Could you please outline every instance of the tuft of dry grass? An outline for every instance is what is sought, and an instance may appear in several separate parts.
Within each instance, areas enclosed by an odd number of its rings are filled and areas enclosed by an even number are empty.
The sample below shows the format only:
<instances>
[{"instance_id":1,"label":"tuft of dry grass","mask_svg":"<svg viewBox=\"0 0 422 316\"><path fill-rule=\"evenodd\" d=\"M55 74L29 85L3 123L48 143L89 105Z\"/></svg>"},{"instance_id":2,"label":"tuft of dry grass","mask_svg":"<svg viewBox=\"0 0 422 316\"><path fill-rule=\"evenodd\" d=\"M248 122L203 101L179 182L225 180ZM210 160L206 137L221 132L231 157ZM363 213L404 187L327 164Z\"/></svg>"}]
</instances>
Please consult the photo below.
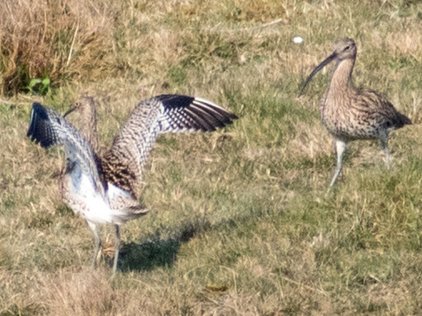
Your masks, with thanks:
<instances>
[{"instance_id":1,"label":"tuft of dry grass","mask_svg":"<svg viewBox=\"0 0 422 316\"><path fill-rule=\"evenodd\" d=\"M79 1L69 0L53 2L45 0L36 2L21 0L22 1L6 2L0 4L0 70L2 74L1 82L2 94L9 94L18 92L27 88L31 79L40 78L48 78L56 85L67 79L78 80L87 76L95 78L104 70L108 71L114 58L112 53L113 45L112 41L113 33L113 13L110 7L106 2L98 1Z\"/></svg>"},{"instance_id":2,"label":"tuft of dry grass","mask_svg":"<svg viewBox=\"0 0 422 316\"><path fill-rule=\"evenodd\" d=\"M59 275L54 275L50 278L42 280L44 288L49 289L45 294L43 301L49 308L49 312L53 314L68 315L115 315L119 313L115 303L118 298L112 286L107 278L99 271L95 273L86 269L78 272L73 271L69 272L64 272Z\"/></svg>"}]
</instances>

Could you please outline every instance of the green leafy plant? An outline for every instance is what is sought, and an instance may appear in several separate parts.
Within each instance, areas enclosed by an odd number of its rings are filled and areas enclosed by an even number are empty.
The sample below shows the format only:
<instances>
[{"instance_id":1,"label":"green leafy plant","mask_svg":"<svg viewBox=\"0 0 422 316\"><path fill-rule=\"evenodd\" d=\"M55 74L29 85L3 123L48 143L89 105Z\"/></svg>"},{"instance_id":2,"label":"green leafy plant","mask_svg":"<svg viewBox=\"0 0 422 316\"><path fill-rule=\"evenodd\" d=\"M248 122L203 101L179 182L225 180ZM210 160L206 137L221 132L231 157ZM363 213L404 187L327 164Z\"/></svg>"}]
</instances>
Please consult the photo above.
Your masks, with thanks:
<instances>
[{"instance_id":1,"label":"green leafy plant","mask_svg":"<svg viewBox=\"0 0 422 316\"><path fill-rule=\"evenodd\" d=\"M45 95L50 95L51 93L51 83L50 78L46 77L42 79L40 78L35 78L31 79L27 87L28 92L32 94Z\"/></svg>"}]
</instances>

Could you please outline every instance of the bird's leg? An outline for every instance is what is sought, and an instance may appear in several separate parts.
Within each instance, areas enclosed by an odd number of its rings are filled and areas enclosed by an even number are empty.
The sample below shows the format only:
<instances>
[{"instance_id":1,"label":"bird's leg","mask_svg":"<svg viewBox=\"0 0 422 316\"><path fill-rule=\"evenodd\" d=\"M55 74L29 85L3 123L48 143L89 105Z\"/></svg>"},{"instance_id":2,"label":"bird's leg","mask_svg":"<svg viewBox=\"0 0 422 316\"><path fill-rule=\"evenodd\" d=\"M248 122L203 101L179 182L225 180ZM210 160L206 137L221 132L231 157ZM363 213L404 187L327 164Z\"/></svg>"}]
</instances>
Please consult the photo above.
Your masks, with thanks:
<instances>
[{"instance_id":1,"label":"bird's leg","mask_svg":"<svg viewBox=\"0 0 422 316\"><path fill-rule=\"evenodd\" d=\"M116 224L115 227L115 252L113 265L113 269L112 270L114 275L116 273L117 267L118 259L120 247L120 226Z\"/></svg>"},{"instance_id":2,"label":"bird's leg","mask_svg":"<svg viewBox=\"0 0 422 316\"><path fill-rule=\"evenodd\" d=\"M92 263L92 267L95 268L97 268L96 267L101 255L100 250L101 252L101 240L99 235L98 226L94 223L87 221L88 225L92 232L94 236L94 240L95 244L94 249L94 255Z\"/></svg>"},{"instance_id":3,"label":"bird's leg","mask_svg":"<svg viewBox=\"0 0 422 316\"><path fill-rule=\"evenodd\" d=\"M380 135L380 139L379 137L381 147L385 155L385 159L387 168L389 169L391 165L392 159L391 153L390 152L388 148L388 134L385 132Z\"/></svg>"},{"instance_id":4,"label":"bird's leg","mask_svg":"<svg viewBox=\"0 0 422 316\"><path fill-rule=\"evenodd\" d=\"M338 177L341 172L343 163L343 158L346 148L346 142L342 140L338 139L335 140L337 159L336 166L334 174L329 186L331 188L334 184L336 181Z\"/></svg>"}]
</instances>

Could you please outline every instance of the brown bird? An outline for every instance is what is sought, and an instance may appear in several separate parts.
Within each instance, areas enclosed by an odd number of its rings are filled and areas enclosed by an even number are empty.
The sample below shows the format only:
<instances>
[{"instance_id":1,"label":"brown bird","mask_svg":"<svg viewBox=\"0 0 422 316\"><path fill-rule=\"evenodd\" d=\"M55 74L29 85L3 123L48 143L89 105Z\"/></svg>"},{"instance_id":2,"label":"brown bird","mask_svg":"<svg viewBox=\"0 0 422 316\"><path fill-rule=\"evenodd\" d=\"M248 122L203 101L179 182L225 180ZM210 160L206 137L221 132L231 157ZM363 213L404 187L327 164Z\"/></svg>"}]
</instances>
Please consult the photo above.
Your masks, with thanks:
<instances>
[{"instance_id":1,"label":"brown bird","mask_svg":"<svg viewBox=\"0 0 422 316\"><path fill-rule=\"evenodd\" d=\"M101 249L101 241L98 229L99 224L113 224L115 228L115 252L113 266L113 274L117 268L120 240L120 224L145 214L149 211L139 204L137 189L142 176L142 168L158 135L168 132L196 131L209 132L225 126L237 119L236 115L209 101L184 95L160 95L139 103L115 139L111 147L101 159L94 150L97 145L95 106L92 99L86 98L74 104L66 114L62 116L38 103L33 103L32 108L28 137L45 148L63 144L67 163L61 181L61 192L64 200L74 212L84 217L94 236L95 242L93 264L95 268ZM82 131L77 129L64 117L76 110L81 112L83 120Z\"/></svg>"},{"instance_id":2,"label":"brown bird","mask_svg":"<svg viewBox=\"0 0 422 316\"><path fill-rule=\"evenodd\" d=\"M374 90L366 89L359 89L354 86L352 82L352 72L356 58L357 50L354 40L349 38L345 38L336 42L334 46L334 52L325 59L313 70L304 83L301 90L301 95L307 85L315 75L315 74L332 61L336 61L336 65L329 85L320 103L321 118L323 123L333 137L335 141L337 156L337 161L335 171L329 187L333 186L342 170L344 153L348 142L359 139L378 139L382 149L386 156L386 163L388 168L391 160L391 156L388 148L388 140L389 132L402 127L407 124L411 124L411 120L406 116L397 111L391 103L383 96Z\"/></svg>"}]
</instances>

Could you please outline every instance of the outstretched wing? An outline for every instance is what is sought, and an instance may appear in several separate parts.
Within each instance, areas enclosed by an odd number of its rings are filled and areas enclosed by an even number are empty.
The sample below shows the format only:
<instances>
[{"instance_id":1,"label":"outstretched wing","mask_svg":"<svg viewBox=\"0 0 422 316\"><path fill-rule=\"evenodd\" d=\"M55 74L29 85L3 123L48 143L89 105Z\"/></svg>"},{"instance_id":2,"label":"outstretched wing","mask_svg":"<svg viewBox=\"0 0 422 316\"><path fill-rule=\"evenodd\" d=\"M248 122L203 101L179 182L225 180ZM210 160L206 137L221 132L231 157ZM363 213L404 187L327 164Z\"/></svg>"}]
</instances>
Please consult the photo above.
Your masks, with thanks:
<instances>
[{"instance_id":1,"label":"outstretched wing","mask_svg":"<svg viewBox=\"0 0 422 316\"><path fill-rule=\"evenodd\" d=\"M225 126L237 119L236 115L209 101L203 99L181 95L160 95L139 103L115 139L111 148L105 155L103 161L103 167L105 172L106 180L135 195L136 185L140 180L143 166L147 159L152 146L160 133L170 132L199 131L205 132L212 131Z\"/></svg>"},{"instance_id":2,"label":"outstretched wing","mask_svg":"<svg viewBox=\"0 0 422 316\"><path fill-rule=\"evenodd\" d=\"M97 164L95 158L95 154L89 144L81 135L78 130L71 125L67 120L54 111L45 107L38 103L33 103L32 108L29 128L27 134L30 139L36 143L39 143L42 147L47 148L58 145L63 145L64 147L68 165L73 165L77 164L84 174L91 179L93 184L99 192L104 195L104 188L101 181Z\"/></svg>"},{"instance_id":3,"label":"outstretched wing","mask_svg":"<svg viewBox=\"0 0 422 316\"><path fill-rule=\"evenodd\" d=\"M162 132L200 131L205 132L210 132L223 127L233 122L237 117L236 115L227 111L221 107L209 101L202 99L189 96L179 95L161 95L155 98L162 103L162 114L159 118L159 131Z\"/></svg>"}]
</instances>

